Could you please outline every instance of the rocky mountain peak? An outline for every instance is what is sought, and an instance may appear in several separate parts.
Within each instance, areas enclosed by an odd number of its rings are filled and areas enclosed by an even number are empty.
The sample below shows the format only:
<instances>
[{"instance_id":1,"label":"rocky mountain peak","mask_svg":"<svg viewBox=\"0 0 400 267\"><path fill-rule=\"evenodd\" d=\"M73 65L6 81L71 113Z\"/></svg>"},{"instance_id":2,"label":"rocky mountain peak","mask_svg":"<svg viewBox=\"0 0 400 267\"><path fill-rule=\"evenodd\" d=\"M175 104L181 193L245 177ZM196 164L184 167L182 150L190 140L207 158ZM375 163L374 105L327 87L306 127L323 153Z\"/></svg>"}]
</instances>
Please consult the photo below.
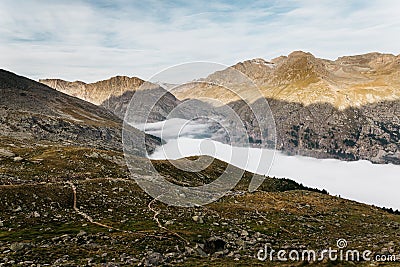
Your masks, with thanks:
<instances>
[{"instance_id":1,"label":"rocky mountain peak","mask_svg":"<svg viewBox=\"0 0 400 267\"><path fill-rule=\"evenodd\" d=\"M72 82L59 79L42 79L38 81L42 83L62 92L79 98L92 103L98 105L102 104L103 102L111 97L117 97L123 94L128 91L135 91L145 82L141 79L136 77L119 76L115 76L105 80L100 81L93 83L86 83L79 81Z\"/></svg>"},{"instance_id":2,"label":"rocky mountain peak","mask_svg":"<svg viewBox=\"0 0 400 267\"><path fill-rule=\"evenodd\" d=\"M95 88L96 87L100 88L104 90L116 92L119 91L119 92L129 90L136 90L139 86L143 84L144 82L142 79L135 77L119 76L115 76L108 79L99 81L91 84L89 84L89 87Z\"/></svg>"},{"instance_id":3,"label":"rocky mountain peak","mask_svg":"<svg viewBox=\"0 0 400 267\"><path fill-rule=\"evenodd\" d=\"M238 69L244 68L257 66L261 68L263 67L267 67L270 68L274 66L274 63L271 62L261 58L253 58L255 59L246 60L242 62L240 62L232 66L233 68Z\"/></svg>"},{"instance_id":4,"label":"rocky mountain peak","mask_svg":"<svg viewBox=\"0 0 400 267\"><path fill-rule=\"evenodd\" d=\"M255 58L253 59L244 61L243 64L249 63L250 64L262 65L269 66L269 67L273 66L273 63L265 60L266 59L260 58Z\"/></svg>"},{"instance_id":5,"label":"rocky mountain peak","mask_svg":"<svg viewBox=\"0 0 400 267\"><path fill-rule=\"evenodd\" d=\"M293 58L306 57L310 57L315 58L314 55L309 52L305 52L300 50L296 51L294 51L289 54L288 57L289 58Z\"/></svg>"},{"instance_id":6,"label":"rocky mountain peak","mask_svg":"<svg viewBox=\"0 0 400 267\"><path fill-rule=\"evenodd\" d=\"M253 59L240 62L231 67L248 76L249 77L257 83L264 81L264 79L268 78L270 73L275 66L275 64L271 62L265 60L261 58L257 58Z\"/></svg>"},{"instance_id":7,"label":"rocky mountain peak","mask_svg":"<svg viewBox=\"0 0 400 267\"><path fill-rule=\"evenodd\" d=\"M328 74L323 61L316 58L310 53L308 53L301 51L295 51L290 54L285 58L281 58L278 62L277 66L274 72L273 78L271 79L271 83L276 85L280 85L291 84L297 87L305 87L312 83L318 82L320 78L326 77Z\"/></svg>"}]
</instances>

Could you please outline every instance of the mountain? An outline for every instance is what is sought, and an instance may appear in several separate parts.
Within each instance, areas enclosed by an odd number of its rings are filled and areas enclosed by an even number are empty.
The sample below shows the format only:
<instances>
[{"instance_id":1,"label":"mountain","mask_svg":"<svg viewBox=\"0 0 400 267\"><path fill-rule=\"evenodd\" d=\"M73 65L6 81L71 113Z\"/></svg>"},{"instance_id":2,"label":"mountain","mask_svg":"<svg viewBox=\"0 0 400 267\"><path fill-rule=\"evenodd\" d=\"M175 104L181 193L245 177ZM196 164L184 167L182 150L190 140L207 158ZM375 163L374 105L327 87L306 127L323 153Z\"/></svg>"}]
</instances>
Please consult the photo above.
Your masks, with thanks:
<instances>
[{"instance_id":1,"label":"mountain","mask_svg":"<svg viewBox=\"0 0 400 267\"><path fill-rule=\"evenodd\" d=\"M122 120L106 109L65 94L55 90L45 85L4 70L0 70L0 90L1 94L0 105L0 122L1 126L0 133L0 137L29 142L49 141L61 144L81 145L101 149L122 150L121 134ZM149 148L153 147L161 142L156 138L149 136ZM133 132L131 136L138 136L141 132L133 128L128 130Z\"/></svg>"},{"instance_id":2,"label":"mountain","mask_svg":"<svg viewBox=\"0 0 400 267\"><path fill-rule=\"evenodd\" d=\"M257 124L252 113L239 96L225 88L232 88L251 104L253 110L258 108L257 102L261 96L268 100L277 127L277 148L292 154L299 154L317 157L329 157L350 160L366 159L376 163L389 163L400 164L400 120L400 57L388 54L371 53L357 56L341 57L334 61L316 58L310 53L296 51L287 56L282 56L269 61L255 59L242 62L224 70L216 72L201 80L176 88L171 92L180 100L206 97L220 101L219 105L229 105L240 115L253 141L258 142L261 137L257 133ZM237 70L249 77L252 82L239 75ZM256 86L260 89L260 94L255 93ZM266 111L258 110L260 114Z\"/></svg>"},{"instance_id":3,"label":"mountain","mask_svg":"<svg viewBox=\"0 0 400 267\"><path fill-rule=\"evenodd\" d=\"M389 54L371 53L362 55L341 57L334 61L317 58L311 54L300 51L295 51L287 56L283 56L267 61L260 59L249 60L235 64L231 67L245 74L255 82L264 97L290 102L294 102L308 105L321 102L330 104L337 108L342 110L348 107L359 107L363 105L386 100L396 100L400 98L400 55L396 56ZM234 87L238 86L237 78L232 69L228 68L221 71L215 72L205 79L211 81ZM202 96L213 97L213 91L200 87L195 90L185 90L181 88L173 92L178 99L194 98ZM222 100L226 103L239 100L237 96L228 93ZM239 93L246 89L238 87Z\"/></svg>"},{"instance_id":4,"label":"mountain","mask_svg":"<svg viewBox=\"0 0 400 267\"><path fill-rule=\"evenodd\" d=\"M111 111L120 118L123 119L130 101L136 91L140 89L142 90L146 90L146 93L159 95L162 94L162 97L154 108L154 112L151 112L150 121L157 121L164 120L168 114L179 102L174 96L157 84L150 83L136 77L116 76L109 79L100 81L93 83L85 83L81 81L70 82L58 79L40 79L39 82L44 84L66 94L77 97L94 104L102 106Z\"/></svg>"},{"instance_id":5,"label":"mountain","mask_svg":"<svg viewBox=\"0 0 400 267\"><path fill-rule=\"evenodd\" d=\"M59 79L40 79L39 82L47 85L57 90L69 95L74 96L96 105L100 105L112 96L117 97L128 91L134 91L142 85L144 81L136 77L116 76L109 79L87 84L81 81L70 82Z\"/></svg>"}]
</instances>

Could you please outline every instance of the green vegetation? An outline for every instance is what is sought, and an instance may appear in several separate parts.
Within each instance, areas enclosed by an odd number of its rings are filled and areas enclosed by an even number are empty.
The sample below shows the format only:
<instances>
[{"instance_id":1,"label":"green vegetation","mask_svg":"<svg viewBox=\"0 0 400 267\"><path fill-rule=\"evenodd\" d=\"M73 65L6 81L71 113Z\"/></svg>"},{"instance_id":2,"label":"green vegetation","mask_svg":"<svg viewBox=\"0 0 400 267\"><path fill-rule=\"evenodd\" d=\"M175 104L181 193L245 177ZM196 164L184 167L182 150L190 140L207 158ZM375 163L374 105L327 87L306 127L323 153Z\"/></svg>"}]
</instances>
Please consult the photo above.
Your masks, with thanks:
<instances>
[{"instance_id":1,"label":"green vegetation","mask_svg":"<svg viewBox=\"0 0 400 267\"><path fill-rule=\"evenodd\" d=\"M33 145L2 138L2 147L24 159L16 162L12 157L1 159L0 164L3 184L0 188L0 260L12 265L22 262L70 266L83 265L102 266L150 264L151 262L164 265L197 266L351 266L343 262L299 263L260 262L255 257L259 249L267 243L277 249L287 247L317 249L335 247L337 238L345 238L352 249L369 249L377 253L388 252L399 248L400 226L400 216L387 212L382 209L331 196L324 191L307 188L290 180L266 177L262 186L254 193L248 193L247 188L253 174L246 172L234 190L219 200L204 207L182 208L168 206L152 199L130 178L126 167L121 163L122 153L81 147L40 143ZM228 164L215 160L210 166L198 174L179 171L169 161L153 161L155 168L172 182L193 186L211 182L223 172ZM76 206L79 213L74 208L74 195L70 181L76 186ZM223 247L217 247L214 242L220 242Z\"/></svg>"}]
</instances>

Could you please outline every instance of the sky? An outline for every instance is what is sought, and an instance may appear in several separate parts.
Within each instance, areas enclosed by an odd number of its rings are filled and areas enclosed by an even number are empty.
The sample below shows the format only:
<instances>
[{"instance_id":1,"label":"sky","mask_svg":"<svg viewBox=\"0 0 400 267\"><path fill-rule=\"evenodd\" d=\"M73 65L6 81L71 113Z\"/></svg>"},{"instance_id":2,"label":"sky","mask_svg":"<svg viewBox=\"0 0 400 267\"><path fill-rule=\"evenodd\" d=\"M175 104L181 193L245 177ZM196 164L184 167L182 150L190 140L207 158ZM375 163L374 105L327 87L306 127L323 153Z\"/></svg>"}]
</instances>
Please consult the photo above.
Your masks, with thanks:
<instances>
[{"instance_id":1,"label":"sky","mask_svg":"<svg viewBox=\"0 0 400 267\"><path fill-rule=\"evenodd\" d=\"M271 59L298 50L310 52L318 57L334 59L340 56L359 54L376 51L398 55L400 51L400 20L398 16L400 1L396 0L345 0L327 1L323 0L253 1L195 1L117 0L113 1L41 0L34 1L14 0L0 0L0 67L36 80L40 78L60 78L73 81L78 80L89 82L106 79L116 75L136 76L146 80L164 69L177 64L198 61L214 62L225 65L232 65L240 61L255 58Z\"/></svg>"}]
</instances>

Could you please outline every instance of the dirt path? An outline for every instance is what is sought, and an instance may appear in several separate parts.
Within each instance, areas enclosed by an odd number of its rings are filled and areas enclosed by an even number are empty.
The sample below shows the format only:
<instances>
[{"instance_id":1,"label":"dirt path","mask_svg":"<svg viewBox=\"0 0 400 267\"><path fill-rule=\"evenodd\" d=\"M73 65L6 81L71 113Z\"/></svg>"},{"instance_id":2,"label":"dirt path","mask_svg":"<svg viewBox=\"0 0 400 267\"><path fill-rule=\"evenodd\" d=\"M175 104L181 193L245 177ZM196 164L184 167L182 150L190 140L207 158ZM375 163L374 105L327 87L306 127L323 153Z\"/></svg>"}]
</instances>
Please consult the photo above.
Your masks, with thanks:
<instances>
[{"instance_id":1,"label":"dirt path","mask_svg":"<svg viewBox=\"0 0 400 267\"><path fill-rule=\"evenodd\" d=\"M76 187L72 182L68 181L67 184L69 184L71 187L73 194L73 209L80 215L86 219L91 223L106 228L115 230L120 231L120 230L110 226L94 221L92 217L81 211L77 208L77 196Z\"/></svg>"},{"instance_id":2,"label":"dirt path","mask_svg":"<svg viewBox=\"0 0 400 267\"><path fill-rule=\"evenodd\" d=\"M188 245L190 245L190 242L177 233L169 229L162 225L158 218L158 216L160 213L160 211L159 210L155 210L152 206L152 205L157 199L155 198L149 202L148 206L149 210L151 210L154 214L153 219L157 224L159 228L164 230L176 236L182 240Z\"/></svg>"}]
</instances>

